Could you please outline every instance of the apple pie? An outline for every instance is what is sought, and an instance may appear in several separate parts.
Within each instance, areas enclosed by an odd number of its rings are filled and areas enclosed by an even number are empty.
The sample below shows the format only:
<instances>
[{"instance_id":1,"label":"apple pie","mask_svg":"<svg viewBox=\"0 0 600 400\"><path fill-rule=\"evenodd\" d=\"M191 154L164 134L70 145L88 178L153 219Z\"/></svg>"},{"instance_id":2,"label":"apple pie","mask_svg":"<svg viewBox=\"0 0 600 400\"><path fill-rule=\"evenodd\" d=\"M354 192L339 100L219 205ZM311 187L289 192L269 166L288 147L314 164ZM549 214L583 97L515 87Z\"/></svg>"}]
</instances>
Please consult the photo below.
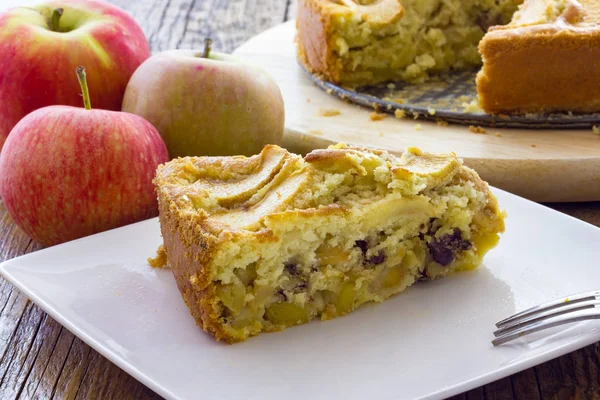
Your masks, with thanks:
<instances>
[{"instance_id":1,"label":"apple pie","mask_svg":"<svg viewBox=\"0 0 600 400\"><path fill-rule=\"evenodd\" d=\"M481 108L490 113L516 113L558 111L600 111L600 48L600 1L595 0L299 0L297 23L298 59L307 69L329 81L349 87L369 85L392 80L420 82L443 71L476 68L483 64L477 83Z\"/></svg>"},{"instance_id":2,"label":"apple pie","mask_svg":"<svg viewBox=\"0 0 600 400\"><path fill-rule=\"evenodd\" d=\"M430 154L411 147L399 157L384 151L340 145L313 151L303 158L271 144L258 155L251 157L192 157L176 159L160 167L155 180L159 200L160 222L166 256L184 300L197 323L219 341L239 342L259 333L276 331L317 318L325 320L346 314L367 302L380 302L419 281L440 278L450 273L477 268L486 253L496 245L504 229L503 214L488 186L454 154Z\"/></svg>"}]
</instances>

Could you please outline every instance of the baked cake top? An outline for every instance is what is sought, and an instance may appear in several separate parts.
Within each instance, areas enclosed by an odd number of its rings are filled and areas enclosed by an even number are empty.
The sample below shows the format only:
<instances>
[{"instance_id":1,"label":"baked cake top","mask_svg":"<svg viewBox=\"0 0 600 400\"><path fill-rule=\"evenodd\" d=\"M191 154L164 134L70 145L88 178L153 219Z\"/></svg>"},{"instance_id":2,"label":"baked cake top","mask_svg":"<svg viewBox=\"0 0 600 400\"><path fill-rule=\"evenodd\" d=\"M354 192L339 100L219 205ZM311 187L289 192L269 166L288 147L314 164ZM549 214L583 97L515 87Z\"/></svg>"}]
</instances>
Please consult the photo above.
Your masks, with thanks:
<instances>
[{"instance_id":1,"label":"baked cake top","mask_svg":"<svg viewBox=\"0 0 600 400\"><path fill-rule=\"evenodd\" d=\"M354 147L341 144L321 150L315 150L303 158L274 145L266 146L261 154L250 157L192 157L180 158L160 167L154 182L162 196L166 196L181 215L192 214L204 215L216 229L259 231L264 226L265 220L283 211L294 210L305 212L326 212L334 209L359 207L391 194L399 198L423 194L438 186L444 185L461 176L468 180L474 172L462 165L462 161L454 154L429 154L411 146L399 158L385 151Z\"/></svg>"},{"instance_id":2,"label":"baked cake top","mask_svg":"<svg viewBox=\"0 0 600 400\"><path fill-rule=\"evenodd\" d=\"M600 20L600 0L531 0L523 3L513 17L512 21L507 25L491 27L490 31L509 31L513 35L521 35L525 33L533 34L540 33L554 33L560 31L582 33L589 31L597 31Z\"/></svg>"}]
</instances>

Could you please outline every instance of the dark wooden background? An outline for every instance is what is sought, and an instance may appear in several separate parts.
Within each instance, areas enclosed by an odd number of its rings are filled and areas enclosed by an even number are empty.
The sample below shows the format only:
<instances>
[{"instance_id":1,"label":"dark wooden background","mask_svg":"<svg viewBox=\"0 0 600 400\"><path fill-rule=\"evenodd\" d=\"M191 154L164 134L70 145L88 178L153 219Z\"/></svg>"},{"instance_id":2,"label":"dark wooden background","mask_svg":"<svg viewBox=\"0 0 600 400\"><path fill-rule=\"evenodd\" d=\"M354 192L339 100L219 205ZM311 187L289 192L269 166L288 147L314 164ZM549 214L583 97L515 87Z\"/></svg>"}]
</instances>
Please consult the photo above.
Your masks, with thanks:
<instances>
[{"instance_id":1,"label":"dark wooden background","mask_svg":"<svg viewBox=\"0 0 600 400\"><path fill-rule=\"evenodd\" d=\"M148 399L160 397L139 383L62 327L0 277L0 399L51 399ZM127 10L142 26L148 38L153 52L176 48L201 48L205 36L213 37L215 50L229 52L252 36L294 17L296 8L295 0L112 0L118 5ZM581 350L455 397L457 399L514 399L525 400L548 399L600 399L600 345L594 344ZM13 223L0 201L0 262L42 248L22 233ZM558 204L554 208L600 226L600 203ZM199 381L199 396L203 395ZM402 397L401 386L397 394Z\"/></svg>"}]
</instances>

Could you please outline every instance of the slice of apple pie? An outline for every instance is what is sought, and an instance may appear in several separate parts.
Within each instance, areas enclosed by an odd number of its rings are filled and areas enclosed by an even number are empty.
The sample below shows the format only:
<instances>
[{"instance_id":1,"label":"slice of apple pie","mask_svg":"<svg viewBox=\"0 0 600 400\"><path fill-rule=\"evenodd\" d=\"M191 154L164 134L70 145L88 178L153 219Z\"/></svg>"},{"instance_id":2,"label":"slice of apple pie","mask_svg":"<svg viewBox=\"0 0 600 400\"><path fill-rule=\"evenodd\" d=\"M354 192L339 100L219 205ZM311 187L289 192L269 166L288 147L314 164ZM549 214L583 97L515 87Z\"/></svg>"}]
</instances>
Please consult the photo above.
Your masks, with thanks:
<instances>
[{"instance_id":1,"label":"slice of apple pie","mask_svg":"<svg viewBox=\"0 0 600 400\"><path fill-rule=\"evenodd\" d=\"M276 331L317 318L328 319L345 314L370 301L380 302L420 280L437 278L458 270L469 270L478 266L486 252L497 244L500 233L504 230L503 216L486 183L454 154L429 154L410 147L400 158L379 150L351 147L341 144L322 150L315 150L303 158L276 146L266 146L261 154L251 157L197 157L176 159L159 168L155 181L159 199L160 221L166 255L184 299L197 323L218 340L237 343L261 332Z\"/></svg>"}]
</instances>

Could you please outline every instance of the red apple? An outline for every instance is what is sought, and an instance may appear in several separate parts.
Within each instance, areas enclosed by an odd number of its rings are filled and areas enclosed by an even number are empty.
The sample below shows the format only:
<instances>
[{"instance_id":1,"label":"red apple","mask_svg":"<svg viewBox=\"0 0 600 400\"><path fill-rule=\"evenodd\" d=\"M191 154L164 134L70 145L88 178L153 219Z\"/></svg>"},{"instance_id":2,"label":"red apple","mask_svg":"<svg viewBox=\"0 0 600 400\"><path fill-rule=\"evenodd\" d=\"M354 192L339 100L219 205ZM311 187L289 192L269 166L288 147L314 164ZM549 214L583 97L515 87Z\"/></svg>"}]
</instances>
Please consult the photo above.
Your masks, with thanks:
<instances>
[{"instance_id":1,"label":"red apple","mask_svg":"<svg viewBox=\"0 0 600 400\"><path fill-rule=\"evenodd\" d=\"M159 134L153 126L142 118L128 113L103 110L91 110L83 69L78 70L80 76L86 108L63 106L51 106L36 110L19 122L11 132L0 155L0 193L6 208L16 224L35 240L45 245L52 245L149 218L157 215L157 203L152 182L157 166L169 160L167 149Z\"/></svg>"},{"instance_id":2,"label":"red apple","mask_svg":"<svg viewBox=\"0 0 600 400\"><path fill-rule=\"evenodd\" d=\"M88 83L94 96L95 108L120 111L125 89L129 79L137 67L150 56L148 43L141 29L131 17L119 8L99 0L55 0L35 7L18 7L0 14L0 98L2 102L0 109L0 151L8 134L18 121L33 110L50 105L61 105L82 106L77 81L71 79L73 70L80 65L85 65L90 72Z\"/></svg>"}]
</instances>

